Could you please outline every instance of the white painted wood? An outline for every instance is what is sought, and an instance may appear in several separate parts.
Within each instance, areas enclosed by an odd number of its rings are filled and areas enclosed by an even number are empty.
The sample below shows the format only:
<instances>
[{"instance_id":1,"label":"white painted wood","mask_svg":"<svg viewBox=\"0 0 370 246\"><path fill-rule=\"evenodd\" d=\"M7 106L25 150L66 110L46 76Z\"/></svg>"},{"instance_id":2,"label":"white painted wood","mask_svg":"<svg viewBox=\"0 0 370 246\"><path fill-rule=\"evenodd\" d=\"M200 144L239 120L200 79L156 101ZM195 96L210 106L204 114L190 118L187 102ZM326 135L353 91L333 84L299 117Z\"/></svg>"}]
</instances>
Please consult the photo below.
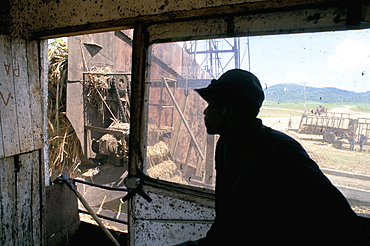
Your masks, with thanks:
<instances>
[{"instance_id":1,"label":"white painted wood","mask_svg":"<svg viewBox=\"0 0 370 246\"><path fill-rule=\"evenodd\" d=\"M43 146L43 107L41 93L41 85L42 81L40 80L39 67L39 56L38 41L27 41L27 59L28 65L27 67L28 71L29 91L31 115L32 119L31 123L32 127L32 134L34 145L34 149L41 149Z\"/></svg>"},{"instance_id":2,"label":"white painted wood","mask_svg":"<svg viewBox=\"0 0 370 246\"><path fill-rule=\"evenodd\" d=\"M330 8L323 8L287 11L277 14L275 13L257 14L246 16L241 16L235 17L233 22L235 33L253 36L258 35L263 35L288 33L294 33L337 30L346 27L346 18L338 19L338 16L346 16L346 11L344 8L336 7Z\"/></svg>"},{"instance_id":3,"label":"white painted wood","mask_svg":"<svg viewBox=\"0 0 370 246\"><path fill-rule=\"evenodd\" d=\"M40 63L39 68L40 74L41 94L42 114L43 133L42 131L43 136L42 141L43 139L42 160L42 166L41 175L45 180L44 184L48 186L50 185L49 164L49 157L48 150L49 152L48 135L48 116L47 112L48 104L48 49L48 40L40 40L39 43L40 50L39 51L39 55ZM42 197L42 203L45 204L46 200L45 201L46 196L45 189L42 189L43 194ZM42 231L45 231L45 228L42 228Z\"/></svg>"},{"instance_id":4,"label":"white painted wood","mask_svg":"<svg viewBox=\"0 0 370 246\"><path fill-rule=\"evenodd\" d=\"M13 80L15 91L15 101L17 109L18 131L19 138L20 154L34 149L33 136L31 116L30 101L30 89L28 84L27 53L26 41L21 39L16 38L12 38L11 41L12 48L13 68Z\"/></svg>"},{"instance_id":5,"label":"white painted wood","mask_svg":"<svg viewBox=\"0 0 370 246\"><path fill-rule=\"evenodd\" d=\"M43 176L40 160L40 150L32 151L43 147L43 141L44 117L45 111L42 101L47 99L41 97L42 88L47 86L40 83L38 41L27 41L2 35L0 36L0 163L0 245L43 245L41 225L42 219L41 195L44 189L40 181ZM46 84L46 80L41 82Z\"/></svg>"},{"instance_id":6,"label":"white painted wood","mask_svg":"<svg viewBox=\"0 0 370 246\"><path fill-rule=\"evenodd\" d=\"M17 237L20 243L25 246L32 246L32 206L31 208L32 200L32 193L33 189L32 184L32 165L35 163L32 159L33 155L31 151L31 153L21 154L18 159L19 163L16 167L19 166L19 169L16 173L17 196L16 201L17 212L16 223L18 226Z\"/></svg>"},{"instance_id":7,"label":"white painted wood","mask_svg":"<svg viewBox=\"0 0 370 246\"><path fill-rule=\"evenodd\" d=\"M40 230L42 220L40 219L41 213L41 205L40 201L42 188L40 182L40 164L39 160L40 154L40 150L10 157L0 158L0 215L0 245L7 245L11 246L16 245L42 245L42 230Z\"/></svg>"},{"instance_id":8,"label":"white painted wood","mask_svg":"<svg viewBox=\"0 0 370 246\"><path fill-rule=\"evenodd\" d=\"M144 191L154 200L150 203L141 197L136 195L132 201L130 224L130 237L135 239L130 241L130 245L140 246L149 245L153 246L160 245L173 245L190 240L196 240L204 237L211 226L215 216L214 208L205 206L198 203L186 201L168 196L162 194L164 190L158 189L156 193Z\"/></svg>"},{"instance_id":9,"label":"white painted wood","mask_svg":"<svg viewBox=\"0 0 370 246\"><path fill-rule=\"evenodd\" d=\"M0 129L0 157L6 157L39 149L43 147L43 140L44 110L43 99L41 95L43 82L39 72L39 54L38 41L27 41L16 38L10 38L0 34Z\"/></svg>"},{"instance_id":10,"label":"white painted wood","mask_svg":"<svg viewBox=\"0 0 370 246\"><path fill-rule=\"evenodd\" d=\"M152 43L162 42L167 40L176 41L182 40L188 37L194 37L199 39L203 38L207 38L211 35L223 35L227 33L228 23L224 21L224 18L213 18L215 19L198 20L178 22L173 23L155 24L148 27L148 31L150 34L150 42Z\"/></svg>"},{"instance_id":11,"label":"white painted wood","mask_svg":"<svg viewBox=\"0 0 370 246\"><path fill-rule=\"evenodd\" d=\"M163 194L162 190L156 190L162 194L158 194L149 192L144 189L145 193L149 195L152 199L152 202L149 203L145 200L139 197L137 201L137 206L133 210L135 216L139 218L143 218L151 220L182 220L213 221L215 216L215 212L214 207L210 207L202 205L198 203L183 200L174 198Z\"/></svg>"},{"instance_id":12,"label":"white painted wood","mask_svg":"<svg viewBox=\"0 0 370 246\"><path fill-rule=\"evenodd\" d=\"M41 232L43 231L41 228L41 222L44 221L41 217L40 219L42 209L41 202L41 197L42 197L41 193L44 187L40 181L41 170L42 163L39 162L40 158L40 150L30 152L31 160L30 164L32 169L31 172L31 184L32 190L31 197L32 195L31 206L31 211L32 237L34 246L43 245L42 240L42 236Z\"/></svg>"},{"instance_id":13,"label":"white painted wood","mask_svg":"<svg viewBox=\"0 0 370 246\"><path fill-rule=\"evenodd\" d=\"M211 223L203 223L205 224L190 222L192 221L180 221L176 222L164 221L159 221L142 220L136 221L135 226L136 230L140 233L136 238L135 246L145 246L149 245L152 246L175 245L186 241L193 240L197 240L204 237L211 226Z\"/></svg>"},{"instance_id":14,"label":"white painted wood","mask_svg":"<svg viewBox=\"0 0 370 246\"><path fill-rule=\"evenodd\" d=\"M2 128L1 125L2 127L1 118L1 112L0 115L0 158L4 157L4 151L3 140L2 136L3 136L2 132Z\"/></svg>"},{"instance_id":15,"label":"white painted wood","mask_svg":"<svg viewBox=\"0 0 370 246\"><path fill-rule=\"evenodd\" d=\"M153 24L148 27L149 39L149 43L156 43L194 39L206 39L235 36L251 36L262 35L285 34L308 32L318 32L340 30L344 30L348 29L346 14L347 9L339 5L334 7L284 11L278 13L274 12L268 13L248 14L235 16L228 18L222 17L208 18L204 20L200 19L191 20L169 23ZM356 28L369 28L370 10L370 5L368 4L363 6L363 21L356 26Z\"/></svg>"},{"instance_id":16,"label":"white painted wood","mask_svg":"<svg viewBox=\"0 0 370 246\"><path fill-rule=\"evenodd\" d=\"M11 246L18 245L18 241L17 239L16 232L18 229L16 223L13 222L17 221L15 202L16 204L16 188L15 184L14 161L14 157L9 157L5 158L0 158L0 190L1 194L0 205L1 224L0 225L2 233L0 239L0 244L3 246Z\"/></svg>"},{"instance_id":17,"label":"white painted wood","mask_svg":"<svg viewBox=\"0 0 370 246\"><path fill-rule=\"evenodd\" d=\"M0 78L2 78L0 82L0 111L2 134L3 143L4 151L4 156L9 156L17 154L20 152L19 143L18 128L15 93L13 80L14 72L13 59L11 55L11 41L9 36L0 35Z\"/></svg>"}]
</instances>

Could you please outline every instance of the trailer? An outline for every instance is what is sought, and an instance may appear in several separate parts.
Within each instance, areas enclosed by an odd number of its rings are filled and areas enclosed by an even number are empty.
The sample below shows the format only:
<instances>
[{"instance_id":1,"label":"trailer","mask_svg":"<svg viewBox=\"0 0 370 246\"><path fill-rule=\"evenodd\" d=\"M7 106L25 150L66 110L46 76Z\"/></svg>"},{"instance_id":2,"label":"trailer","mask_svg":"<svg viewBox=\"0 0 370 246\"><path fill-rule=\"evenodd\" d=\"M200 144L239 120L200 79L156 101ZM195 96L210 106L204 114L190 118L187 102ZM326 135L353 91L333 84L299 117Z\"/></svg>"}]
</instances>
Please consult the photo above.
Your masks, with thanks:
<instances>
[{"instance_id":1,"label":"trailer","mask_svg":"<svg viewBox=\"0 0 370 246\"><path fill-rule=\"evenodd\" d=\"M323 114L310 113L304 112L302 115L301 120L299 126L298 133L304 134L323 135L323 141L328 143L332 143L335 148L341 148L344 140L348 140L352 146L355 142L360 142L361 140L365 144L367 139L370 137L370 118L359 118L355 119L350 117L350 114L346 113L335 113L327 112Z\"/></svg>"}]
</instances>

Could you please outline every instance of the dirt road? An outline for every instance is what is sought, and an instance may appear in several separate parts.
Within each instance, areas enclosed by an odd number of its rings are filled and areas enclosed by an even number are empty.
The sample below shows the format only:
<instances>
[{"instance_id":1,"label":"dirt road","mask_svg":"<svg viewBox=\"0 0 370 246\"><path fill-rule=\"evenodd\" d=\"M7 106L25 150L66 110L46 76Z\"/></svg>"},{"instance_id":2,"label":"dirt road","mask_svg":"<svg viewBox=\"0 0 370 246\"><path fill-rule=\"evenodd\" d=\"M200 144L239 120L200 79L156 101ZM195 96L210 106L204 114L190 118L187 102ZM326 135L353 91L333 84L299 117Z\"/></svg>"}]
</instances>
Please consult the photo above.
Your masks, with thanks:
<instances>
[{"instance_id":1,"label":"dirt road","mask_svg":"<svg viewBox=\"0 0 370 246\"><path fill-rule=\"evenodd\" d=\"M329 169L326 175L342 192L349 199L352 206L355 211L365 216L370 217L370 185L370 148L368 144L364 148L365 152L358 152L358 145L355 146L355 151L350 151L348 142L344 141L343 149L335 149L331 144L325 143L320 135L316 135L298 134L298 130L301 117L267 117L262 118L264 125L271 127L275 129L286 133L299 141L309 154L318 164L324 170ZM370 118L370 113L357 112L353 110L353 106L347 105L329 110L329 112L338 113L346 113L350 114L350 118ZM291 128L288 127L289 121L291 121ZM356 176L356 174L364 175L366 176Z\"/></svg>"}]
</instances>

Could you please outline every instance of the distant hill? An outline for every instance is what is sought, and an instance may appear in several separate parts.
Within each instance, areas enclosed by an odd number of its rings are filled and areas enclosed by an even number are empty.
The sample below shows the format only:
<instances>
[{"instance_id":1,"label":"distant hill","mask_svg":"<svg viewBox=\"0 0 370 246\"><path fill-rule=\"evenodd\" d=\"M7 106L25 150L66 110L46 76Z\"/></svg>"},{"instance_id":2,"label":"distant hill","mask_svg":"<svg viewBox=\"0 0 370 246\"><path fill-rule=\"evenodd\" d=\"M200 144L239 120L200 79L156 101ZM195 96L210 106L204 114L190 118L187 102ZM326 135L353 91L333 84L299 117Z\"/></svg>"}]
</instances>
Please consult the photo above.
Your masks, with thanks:
<instances>
[{"instance_id":1,"label":"distant hill","mask_svg":"<svg viewBox=\"0 0 370 246\"><path fill-rule=\"evenodd\" d=\"M305 90L306 94L306 101L315 101L323 103L370 103L370 91L362 93L358 93L351 91L343 90L332 87L319 88L306 86ZM265 93L266 101L273 101L278 103L291 102L304 102L304 86L295 84L278 84L265 89Z\"/></svg>"}]
</instances>

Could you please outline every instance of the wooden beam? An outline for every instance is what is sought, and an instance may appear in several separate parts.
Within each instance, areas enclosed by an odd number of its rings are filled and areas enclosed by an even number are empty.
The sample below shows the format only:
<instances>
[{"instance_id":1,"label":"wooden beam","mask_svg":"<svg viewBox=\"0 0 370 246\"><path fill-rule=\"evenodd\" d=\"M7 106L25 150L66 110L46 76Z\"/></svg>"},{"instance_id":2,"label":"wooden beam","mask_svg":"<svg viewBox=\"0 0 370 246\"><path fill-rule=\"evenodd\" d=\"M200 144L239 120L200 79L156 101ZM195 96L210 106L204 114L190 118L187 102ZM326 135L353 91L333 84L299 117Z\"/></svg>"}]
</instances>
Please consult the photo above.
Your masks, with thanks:
<instances>
[{"instance_id":1,"label":"wooden beam","mask_svg":"<svg viewBox=\"0 0 370 246\"><path fill-rule=\"evenodd\" d=\"M144 147L146 140L146 129L147 107L146 103L147 99L147 84L146 86L148 55L148 34L145 25L139 24L135 26L133 42L132 65L131 95L133 95L131 100L130 115L131 115L130 122L129 149L129 177L137 176L143 171L144 157Z\"/></svg>"},{"instance_id":2,"label":"wooden beam","mask_svg":"<svg viewBox=\"0 0 370 246\"><path fill-rule=\"evenodd\" d=\"M347 1L323 0L296 0L274 1L263 1L250 1L242 3L231 4L209 5L205 4L203 8L200 4L198 7L187 8L185 7L166 10L162 10L151 13L134 15L126 15L126 18L116 18L112 17L115 13L113 12L106 21L94 22L93 19L77 25L64 26L57 23L54 26L59 28L46 29L47 27L40 28L36 30L30 30L32 38L44 38L42 39L64 36L70 36L108 31L116 31L134 27L137 23L146 24L150 23L171 22L195 19L206 19L224 16L245 15L252 14L274 12L289 10L303 9L307 9L319 7L326 7L342 5ZM84 11L80 9L80 13L84 13Z\"/></svg>"}]
</instances>

